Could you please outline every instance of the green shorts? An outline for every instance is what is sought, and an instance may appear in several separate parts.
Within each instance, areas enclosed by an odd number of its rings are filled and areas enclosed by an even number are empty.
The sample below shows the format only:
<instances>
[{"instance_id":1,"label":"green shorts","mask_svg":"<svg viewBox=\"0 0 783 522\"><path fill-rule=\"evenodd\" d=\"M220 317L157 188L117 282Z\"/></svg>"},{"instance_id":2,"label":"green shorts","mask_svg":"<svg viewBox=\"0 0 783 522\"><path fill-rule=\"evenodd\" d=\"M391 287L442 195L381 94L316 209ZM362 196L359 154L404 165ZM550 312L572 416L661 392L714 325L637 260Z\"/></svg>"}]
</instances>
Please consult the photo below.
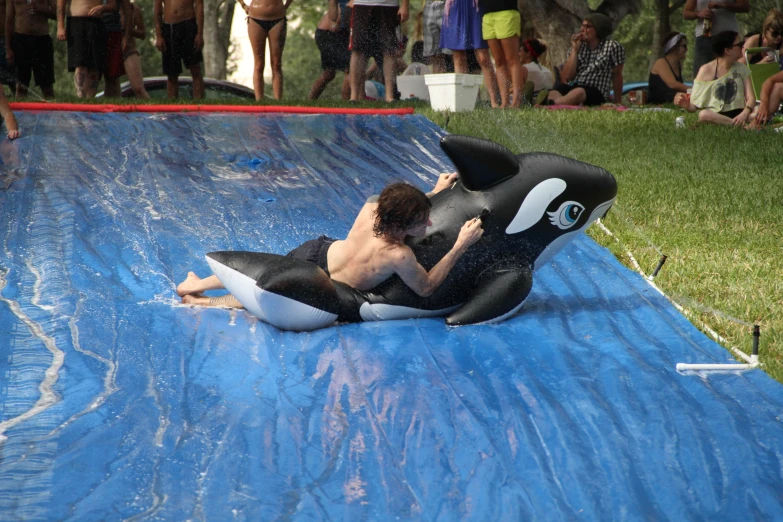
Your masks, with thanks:
<instances>
[{"instance_id":1,"label":"green shorts","mask_svg":"<svg viewBox=\"0 0 783 522\"><path fill-rule=\"evenodd\" d=\"M485 14L482 20L482 35L484 40L499 39L509 38L513 36L519 36L521 33L521 17L519 11L515 10L502 11Z\"/></svg>"}]
</instances>

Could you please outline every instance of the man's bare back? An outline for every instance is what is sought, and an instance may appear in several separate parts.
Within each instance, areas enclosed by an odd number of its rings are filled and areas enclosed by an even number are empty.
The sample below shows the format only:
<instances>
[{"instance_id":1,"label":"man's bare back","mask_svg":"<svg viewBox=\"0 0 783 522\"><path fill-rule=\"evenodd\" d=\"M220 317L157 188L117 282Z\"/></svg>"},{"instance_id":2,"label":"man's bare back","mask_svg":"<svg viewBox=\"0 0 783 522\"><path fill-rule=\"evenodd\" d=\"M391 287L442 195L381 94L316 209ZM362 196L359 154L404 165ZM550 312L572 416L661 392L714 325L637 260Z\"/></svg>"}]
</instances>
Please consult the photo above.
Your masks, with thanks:
<instances>
[{"instance_id":1,"label":"man's bare back","mask_svg":"<svg viewBox=\"0 0 783 522\"><path fill-rule=\"evenodd\" d=\"M370 290L395 273L395 266L401 256L411 249L403 244L393 243L374 235L373 226L375 218L374 213L378 206L378 203L366 203L360 212L345 240L338 240L330 247L327 256L329 271L331 278L344 283L358 290Z\"/></svg>"},{"instance_id":2,"label":"man's bare back","mask_svg":"<svg viewBox=\"0 0 783 522\"><path fill-rule=\"evenodd\" d=\"M463 225L455 245L431 270L427 271L418 263L412 250L403 242L406 236L423 237L426 233L426 229L431 223L428 218L424 222L412 224L409 228L395 237L376 236L374 227L377 217L376 213L379 203L373 201L364 204L345 240L333 242L327 253L327 262L331 279L344 283L358 290L370 290L396 273L408 287L421 296L427 296L434 292L468 247L480 239L483 232L480 219L470 220ZM457 174L442 174L432 193L436 193L456 182Z\"/></svg>"}]
</instances>

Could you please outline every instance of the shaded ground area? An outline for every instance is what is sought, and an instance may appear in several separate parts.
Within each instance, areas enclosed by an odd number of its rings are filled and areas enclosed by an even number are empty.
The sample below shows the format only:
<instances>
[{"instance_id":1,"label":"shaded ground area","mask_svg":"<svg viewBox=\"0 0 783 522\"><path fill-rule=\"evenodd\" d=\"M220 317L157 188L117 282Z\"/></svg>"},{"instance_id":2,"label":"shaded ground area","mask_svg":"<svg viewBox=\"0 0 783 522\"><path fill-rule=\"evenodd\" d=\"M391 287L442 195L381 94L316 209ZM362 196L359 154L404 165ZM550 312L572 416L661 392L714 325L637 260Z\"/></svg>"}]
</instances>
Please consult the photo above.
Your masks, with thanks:
<instances>
[{"instance_id":1,"label":"shaded ground area","mask_svg":"<svg viewBox=\"0 0 783 522\"><path fill-rule=\"evenodd\" d=\"M422 117L20 114L26 138L0 145L0 276L0 519L131 519L183 520L358 519L490 520L541 519L770 519L782 517L783 388L760 371L705 376L677 374L675 362L729 362L729 354L699 333L645 283L585 236L536 274L533 292L519 315L499 325L447 328L440 319L345 325L306 334L279 331L242 312L179 306L173 287L191 268L206 276L205 252L232 249L284 252L317 235L344 236L365 198L400 178L425 188L449 167L437 144L442 131Z\"/></svg>"}]
</instances>

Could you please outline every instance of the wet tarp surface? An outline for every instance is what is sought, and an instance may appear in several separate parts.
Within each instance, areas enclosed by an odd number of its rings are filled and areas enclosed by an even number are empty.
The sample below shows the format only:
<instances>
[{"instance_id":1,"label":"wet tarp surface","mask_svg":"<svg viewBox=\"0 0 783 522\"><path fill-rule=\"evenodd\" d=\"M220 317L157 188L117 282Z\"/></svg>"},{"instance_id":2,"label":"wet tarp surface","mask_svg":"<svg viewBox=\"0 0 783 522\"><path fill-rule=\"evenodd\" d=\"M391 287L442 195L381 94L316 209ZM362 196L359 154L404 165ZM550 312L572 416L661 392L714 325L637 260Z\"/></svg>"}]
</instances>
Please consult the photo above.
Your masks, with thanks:
<instances>
[{"instance_id":1,"label":"wet tarp surface","mask_svg":"<svg viewBox=\"0 0 783 522\"><path fill-rule=\"evenodd\" d=\"M393 180L406 180L426 189L449 165L437 144L442 131L422 117L183 115L91 115L75 113L20 113L24 138L0 145L0 519L7 520L617 520L767 520L783 518L783 388L760 371L705 376L677 374L675 362L729 362L729 353L703 336L635 274L622 267L609 253L584 235L537 273L532 293L520 314L499 325L447 328L440 319L342 325L308 333L280 332L244 312L180 306L174 288L190 269L207 276L206 251L237 249L282 253L317 235L344 236L365 199Z\"/></svg>"}]
</instances>

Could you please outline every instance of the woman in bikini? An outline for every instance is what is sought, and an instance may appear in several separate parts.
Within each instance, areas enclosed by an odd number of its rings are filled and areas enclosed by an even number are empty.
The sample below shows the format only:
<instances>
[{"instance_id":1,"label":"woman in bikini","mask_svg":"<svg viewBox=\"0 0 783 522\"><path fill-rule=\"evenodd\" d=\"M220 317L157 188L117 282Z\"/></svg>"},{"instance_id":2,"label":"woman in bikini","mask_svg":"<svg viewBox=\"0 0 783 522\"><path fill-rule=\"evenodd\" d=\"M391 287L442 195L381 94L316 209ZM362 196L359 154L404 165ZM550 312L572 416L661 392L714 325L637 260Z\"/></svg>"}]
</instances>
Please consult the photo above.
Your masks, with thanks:
<instances>
[{"instance_id":1,"label":"woman in bikini","mask_svg":"<svg viewBox=\"0 0 783 522\"><path fill-rule=\"evenodd\" d=\"M273 93L276 100L282 99L283 90L282 56L284 48L287 30L286 25L287 21L286 16L287 9L293 0L252 0L248 6L243 0L237 0L248 16L248 36L254 53L254 71L253 78L256 101L262 100L264 96L264 80L263 76L265 64L266 41L269 40Z\"/></svg>"}]
</instances>

